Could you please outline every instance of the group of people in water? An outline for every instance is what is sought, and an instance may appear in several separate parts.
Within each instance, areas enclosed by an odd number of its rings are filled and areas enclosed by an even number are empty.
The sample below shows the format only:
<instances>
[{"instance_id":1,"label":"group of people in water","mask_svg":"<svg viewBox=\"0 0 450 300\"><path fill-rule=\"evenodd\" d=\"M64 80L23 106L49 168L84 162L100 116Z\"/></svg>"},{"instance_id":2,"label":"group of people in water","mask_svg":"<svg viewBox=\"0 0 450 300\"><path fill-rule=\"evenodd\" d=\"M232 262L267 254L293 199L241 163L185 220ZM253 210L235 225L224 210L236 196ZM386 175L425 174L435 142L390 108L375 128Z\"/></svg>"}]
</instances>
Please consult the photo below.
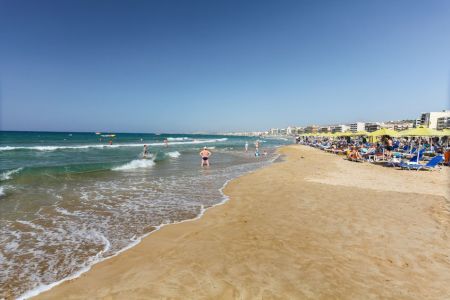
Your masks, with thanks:
<instances>
[{"instance_id":1,"label":"group of people in water","mask_svg":"<svg viewBox=\"0 0 450 300\"><path fill-rule=\"evenodd\" d=\"M205 146L199 153L199 154L201 158L201 167L207 166L208 168L210 165L210 158L212 154L212 152ZM147 159L148 158L150 154L148 148L149 147L145 144L143 147L142 157L143 159ZM255 157L259 157L260 155L260 143L258 139L255 143L255 154L254 152ZM247 141L245 143L244 149L245 147L245 152L248 152L249 145ZM164 140L164 144L167 148L168 146L168 140L166 139ZM266 156L268 154L266 150L264 150L263 155Z\"/></svg>"}]
</instances>

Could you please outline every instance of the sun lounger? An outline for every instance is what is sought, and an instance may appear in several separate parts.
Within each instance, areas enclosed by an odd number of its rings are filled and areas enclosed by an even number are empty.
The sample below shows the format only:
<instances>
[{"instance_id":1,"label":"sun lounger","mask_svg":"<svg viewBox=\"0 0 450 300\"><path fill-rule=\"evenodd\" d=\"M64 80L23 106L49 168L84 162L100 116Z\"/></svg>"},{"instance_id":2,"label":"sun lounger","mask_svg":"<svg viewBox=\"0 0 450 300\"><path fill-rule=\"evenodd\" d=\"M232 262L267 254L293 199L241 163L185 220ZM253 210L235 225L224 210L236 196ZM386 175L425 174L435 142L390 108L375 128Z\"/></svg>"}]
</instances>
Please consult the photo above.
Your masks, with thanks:
<instances>
[{"instance_id":1,"label":"sun lounger","mask_svg":"<svg viewBox=\"0 0 450 300\"><path fill-rule=\"evenodd\" d=\"M433 158L426 164L406 163L402 163L400 164L400 168L404 169L413 170L422 170L420 169L427 170L431 170L435 168L444 158L443 157L439 155L440 156L436 156Z\"/></svg>"}]
</instances>

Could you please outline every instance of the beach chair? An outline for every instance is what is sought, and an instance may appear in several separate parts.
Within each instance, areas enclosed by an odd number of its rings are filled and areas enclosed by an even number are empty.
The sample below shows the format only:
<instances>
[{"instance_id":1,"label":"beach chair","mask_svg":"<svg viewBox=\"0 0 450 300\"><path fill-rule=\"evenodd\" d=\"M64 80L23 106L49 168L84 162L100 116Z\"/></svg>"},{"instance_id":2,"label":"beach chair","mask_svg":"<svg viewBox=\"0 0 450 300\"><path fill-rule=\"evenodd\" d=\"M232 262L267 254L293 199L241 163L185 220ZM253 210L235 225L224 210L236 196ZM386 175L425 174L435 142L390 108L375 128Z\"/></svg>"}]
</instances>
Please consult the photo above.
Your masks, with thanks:
<instances>
[{"instance_id":1,"label":"beach chair","mask_svg":"<svg viewBox=\"0 0 450 300\"><path fill-rule=\"evenodd\" d=\"M440 155L434 157L426 164L406 163L401 163L400 166L401 169L416 170L418 170L417 171L422 169L425 170L431 170L435 168L439 163L443 161L444 157Z\"/></svg>"},{"instance_id":2,"label":"beach chair","mask_svg":"<svg viewBox=\"0 0 450 300\"><path fill-rule=\"evenodd\" d=\"M402 163L405 164L405 163L401 161L399 157L395 157L395 156L388 161L385 166L390 167L399 167ZM407 164L413 164L417 162L417 156L413 156L415 157L410 158Z\"/></svg>"}]
</instances>

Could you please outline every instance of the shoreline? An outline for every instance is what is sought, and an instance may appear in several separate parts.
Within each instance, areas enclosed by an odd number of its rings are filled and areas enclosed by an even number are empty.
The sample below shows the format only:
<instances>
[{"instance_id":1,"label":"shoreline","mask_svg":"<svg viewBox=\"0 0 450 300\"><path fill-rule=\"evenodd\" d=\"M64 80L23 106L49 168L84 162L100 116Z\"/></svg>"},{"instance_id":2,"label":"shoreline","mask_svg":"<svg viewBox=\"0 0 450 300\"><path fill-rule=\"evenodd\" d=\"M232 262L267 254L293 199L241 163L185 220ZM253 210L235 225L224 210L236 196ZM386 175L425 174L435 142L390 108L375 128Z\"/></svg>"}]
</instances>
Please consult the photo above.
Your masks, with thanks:
<instances>
[{"instance_id":1,"label":"shoreline","mask_svg":"<svg viewBox=\"0 0 450 300\"><path fill-rule=\"evenodd\" d=\"M63 295L72 295L77 298L85 298L89 296L98 298L118 296L129 296L133 298L147 296L180 298L192 284L196 287L195 294L200 298L208 298L220 296L227 298L235 298L237 294L246 298L261 295L265 283L277 287L268 292L267 296L302 296L308 298L314 294L310 287L319 284L313 280L309 287L303 283L298 287L286 286L280 281L286 275L281 275L278 264L284 265L291 273L296 282L301 279L308 281L319 275L310 272L300 273L290 266L303 266L303 259L291 261L292 264L284 264L285 260L291 260L299 254L289 251L287 240L280 243L280 236L286 235L286 230L290 236L295 233L301 235L314 229L319 236L328 232L328 227L306 228L292 222L296 217L283 221L275 217L296 212L302 215L302 210L297 210L299 205L308 208L315 205L314 201L321 202L333 188L338 195L350 191L363 195L369 194L374 199L378 199L380 191L369 191L365 189L345 186L339 181L337 186L305 180L296 180L296 171L292 166L300 166L315 173L326 170L329 165L309 166L295 156L299 151L306 152L308 156L319 157L318 163L323 159L338 162L336 156L325 158L326 153L300 146L289 146L280 148L279 153L288 154L283 161L242 175L226 183L222 189L227 197L224 201L211 207L194 219L187 220L165 226L151 232L135 246L114 256L108 258L92 266L91 270L72 280L68 280L45 292L40 293L36 299L58 298ZM264 249L273 247L279 249L259 261L259 267L268 265L275 270L272 278L254 271L255 265L249 265L250 273L258 278L243 285L236 282L228 286L235 276L227 276L227 269L231 267L238 269L236 277L246 282L249 270L242 270L233 264L242 262L242 253L247 260L252 260L252 255L247 253L249 248L257 253L261 247L252 248L253 244L263 243ZM273 197L256 199L249 193L258 188L269 190L283 198L289 201L292 211L283 207L263 210L260 206L265 206ZM296 193L282 181L277 179L282 176L300 185L298 192L311 195L310 199L296 199ZM215 241L212 245L218 253L209 253L207 265L196 253L211 241ZM433 205L440 197L433 195L425 195L442 220L448 223L448 214L439 210L439 205ZM254 221L258 227L242 240L233 236L238 235ZM202 279L190 283L186 282L185 276L180 276L180 272L187 272L196 277L200 273ZM296 243L300 250L305 248L304 242L314 240L314 236L307 235L308 239L304 236ZM351 294L343 293L334 287L327 296L339 295L345 298ZM273 227L280 227L278 223L287 223L279 228L273 228L260 220L261 215L272 221ZM395 192L399 198L403 197L405 202L412 201L411 194ZM358 170L360 165L345 161L346 167ZM255 185L254 189L250 188L252 182L257 183L263 180L268 186ZM216 256L227 258L229 264L223 265ZM280 185L271 190L270 185L273 181ZM204 280L210 280L210 286L204 286ZM298 226L294 232L287 230L293 226ZM269 237L273 238L268 244L263 242ZM275 266L266 262L275 259ZM220 271L214 270L216 265L221 265ZM324 257L315 257L317 261L323 261ZM173 291L173 285L182 291ZM383 175L384 171L381 167L378 172ZM261 213L254 215L253 210L257 210ZM326 217L330 212L321 211ZM220 209L208 210L220 205ZM330 207L318 207L319 211ZM144 288L151 282L152 288ZM205 235L197 240L196 235ZM173 253L168 258L166 252ZM332 281L340 278L327 278ZM149 279L158 279L159 283ZM215 232L213 227L221 230ZM288 199L301 200L296 202ZM409 177L403 171L404 177ZM326 203L333 206L333 202ZM370 222L377 222L370 218ZM338 239L340 243L346 243Z\"/></svg>"},{"instance_id":2,"label":"shoreline","mask_svg":"<svg viewBox=\"0 0 450 300\"><path fill-rule=\"evenodd\" d=\"M226 180L225 182L219 190L222 197L222 200L212 206L205 208L202 205L199 213L196 217L171 223L165 223L155 226L153 226L155 229L139 237L127 246L110 256L99 259L94 259L94 261L87 266L71 275L60 280L52 283L39 286L18 296L17 300L31 299L51 290L56 287L66 282L75 280L92 269L96 265L113 258L127 251L140 244L142 241L163 228L170 225L175 225L183 223L195 221L201 219L208 210L224 204L230 200L230 197L224 193L224 190L228 184L230 182L248 174L255 172L262 168L268 167L277 161L282 156L279 154L275 154L275 157L270 160L268 165L260 167L254 170L247 171L234 178ZM105 253L105 250L101 251Z\"/></svg>"}]
</instances>

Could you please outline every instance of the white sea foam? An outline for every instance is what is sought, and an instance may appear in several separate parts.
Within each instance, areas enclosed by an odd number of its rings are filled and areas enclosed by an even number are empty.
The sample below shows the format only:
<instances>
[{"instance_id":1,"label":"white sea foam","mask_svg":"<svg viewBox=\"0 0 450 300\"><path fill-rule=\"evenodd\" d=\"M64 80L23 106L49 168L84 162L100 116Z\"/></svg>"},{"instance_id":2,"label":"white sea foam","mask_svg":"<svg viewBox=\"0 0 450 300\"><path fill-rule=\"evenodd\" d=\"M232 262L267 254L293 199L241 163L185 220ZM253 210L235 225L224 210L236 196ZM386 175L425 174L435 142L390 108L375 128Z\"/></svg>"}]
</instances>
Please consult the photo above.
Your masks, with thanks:
<instances>
[{"instance_id":1,"label":"white sea foam","mask_svg":"<svg viewBox=\"0 0 450 300\"><path fill-rule=\"evenodd\" d=\"M116 167L111 170L118 171L124 171L136 169L141 168L147 168L152 166L155 164L153 160L145 159L138 159L134 160L121 166Z\"/></svg>"},{"instance_id":2,"label":"white sea foam","mask_svg":"<svg viewBox=\"0 0 450 300\"><path fill-rule=\"evenodd\" d=\"M183 141L190 140L190 138L186 137L168 137L167 140L170 141Z\"/></svg>"},{"instance_id":3,"label":"white sea foam","mask_svg":"<svg viewBox=\"0 0 450 300\"><path fill-rule=\"evenodd\" d=\"M123 147L143 147L145 143L130 143L126 144L116 144L112 145L96 144L81 145L63 146L52 145L44 146L4 146L0 147L0 151L26 150L45 151L65 150L72 149L87 149L91 148L96 149L107 149ZM189 140L184 140L171 142L171 145L198 144L219 142L227 141L227 138L221 138L217 139L211 139ZM162 146L166 145L162 142L157 142L155 143L149 143L146 145L153 146Z\"/></svg>"},{"instance_id":4,"label":"white sea foam","mask_svg":"<svg viewBox=\"0 0 450 300\"><path fill-rule=\"evenodd\" d=\"M5 188L2 186L0 186L0 197L5 195Z\"/></svg>"},{"instance_id":5,"label":"white sea foam","mask_svg":"<svg viewBox=\"0 0 450 300\"><path fill-rule=\"evenodd\" d=\"M188 222L200 219L206 212L208 210L212 208L223 204L229 200L229 197L222 192L226 186L232 179L228 179L219 190L222 197L221 201L206 208L201 204L199 212L194 218L175 222L165 221L158 226L154 226L155 230L140 236L134 236L130 239L130 243L122 249L107 257L102 256L102 254L108 251L110 247L110 241L105 237L99 236L99 239L103 241L104 247L102 251L101 251L81 269L73 274L58 281L48 284L42 284L18 297L18 299L28 299L52 288L66 281L74 279L80 276L84 273L90 270L92 266L102 261L104 261L114 257L138 244L146 237L158 231L167 225ZM237 177L243 176L242 175L254 172L255 170L244 172ZM275 156L270 162L273 162L279 156Z\"/></svg>"},{"instance_id":6,"label":"white sea foam","mask_svg":"<svg viewBox=\"0 0 450 300\"><path fill-rule=\"evenodd\" d=\"M12 178L11 176L14 174L15 174L21 171L24 168L18 168L16 169L10 170L2 173L1 175L0 173L0 181L8 180Z\"/></svg>"},{"instance_id":7,"label":"white sea foam","mask_svg":"<svg viewBox=\"0 0 450 300\"><path fill-rule=\"evenodd\" d=\"M178 151L174 151L172 152L168 152L167 155L172 158L177 158L181 155Z\"/></svg>"}]
</instances>

